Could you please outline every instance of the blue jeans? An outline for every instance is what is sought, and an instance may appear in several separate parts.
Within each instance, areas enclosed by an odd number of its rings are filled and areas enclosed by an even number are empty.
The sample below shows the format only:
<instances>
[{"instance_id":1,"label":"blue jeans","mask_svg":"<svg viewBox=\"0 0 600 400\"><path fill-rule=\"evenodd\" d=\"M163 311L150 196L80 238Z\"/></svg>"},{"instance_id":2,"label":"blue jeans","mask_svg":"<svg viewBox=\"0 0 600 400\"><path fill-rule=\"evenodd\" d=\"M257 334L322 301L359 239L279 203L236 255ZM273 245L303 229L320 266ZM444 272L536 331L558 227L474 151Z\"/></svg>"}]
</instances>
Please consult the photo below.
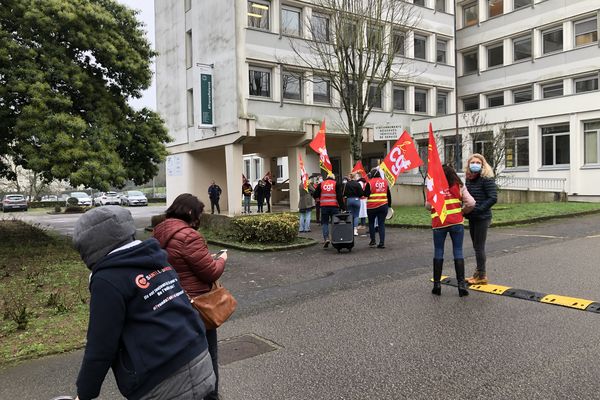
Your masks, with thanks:
<instances>
[{"instance_id":1,"label":"blue jeans","mask_svg":"<svg viewBox=\"0 0 600 400\"><path fill-rule=\"evenodd\" d=\"M329 240L329 225L332 221L332 216L339 213L339 208L337 207L325 206L327 207L321 207L321 221L323 237L325 241Z\"/></svg>"},{"instance_id":2,"label":"blue jeans","mask_svg":"<svg viewBox=\"0 0 600 400\"><path fill-rule=\"evenodd\" d=\"M346 203L347 210L352 214L353 222L353 228L357 228L358 224L359 217L361 204L360 203L360 198L356 197L352 198L347 198Z\"/></svg>"},{"instance_id":3,"label":"blue jeans","mask_svg":"<svg viewBox=\"0 0 600 400\"><path fill-rule=\"evenodd\" d=\"M250 203L251 197L249 196L244 196L243 203L244 208L244 212L249 213L250 213Z\"/></svg>"},{"instance_id":4,"label":"blue jeans","mask_svg":"<svg viewBox=\"0 0 600 400\"><path fill-rule=\"evenodd\" d=\"M300 222L299 231L301 232L305 232L310 231L310 224L312 209L308 209L306 210L301 210L299 213L300 218Z\"/></svg>"},{"instance_id":5,"label":"blue jeans","mask_svg":"<svg viewBox=\"0 0 600 400\"><path fill-rule=\"evenodd\" d=\"M379 234L380 244L384 244L385 240L385 217L387 216L388 208L388 204L372 209L367 209L368 218L369 226L369 232L371 241L375 241L375 219L377 219L378 229Z\"/></svg>"},{"instance_id":6,"label":"blue jeans","mask_svg":"<svg viewBox=\"0 0 600 400\"><path fill-rule=\"evenodd\" d=\"M434 257L436 259L444 259L444 247L447 234L449 233L452 243L454 259L463 259L463 249L464 227L462 224L458 224L440 228L433 229Z\"/></svg>"}]
</instances>

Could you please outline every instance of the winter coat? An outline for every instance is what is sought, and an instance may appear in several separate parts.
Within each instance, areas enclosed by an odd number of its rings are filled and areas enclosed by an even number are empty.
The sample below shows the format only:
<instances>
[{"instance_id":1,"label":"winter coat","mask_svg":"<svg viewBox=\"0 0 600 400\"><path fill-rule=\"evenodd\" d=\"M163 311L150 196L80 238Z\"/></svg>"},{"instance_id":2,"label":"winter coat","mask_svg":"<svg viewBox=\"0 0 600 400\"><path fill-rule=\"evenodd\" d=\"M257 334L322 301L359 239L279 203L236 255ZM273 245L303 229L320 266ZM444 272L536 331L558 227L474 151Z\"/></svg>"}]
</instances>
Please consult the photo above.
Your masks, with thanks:
<instances>
[{"instance_id":1,"label":"winter coat","mask_svg":"<svg viewBox=\"0 0 600 400\"><path fill-rule=\"evenodd\" d=\"M217 185L215 184L210 186L209 186L208 190L209 198L214 201L218 201L222 192L221 188Z\"/></svg>"},{"instance_id":2,"label":"winter coat","mask_svg":"<svg viewBox=\"0 0 600 400\"><path fill-rule=\"evenodd\" d=\"M186 222L176 218L168 218L154 228L153 235L159 242L161 247L167 251L169 263L173 266L178 274L182 286L191 297L196 296L209 291L213 282L220 278L224 269L225 261L221 258L214 260L210 253L205 240L199 232L189 226Z\"/></svg>"},{"instance_id":3,"label":"winter coat","mask_svg":"<svg viewBox=\"0 0 600 400\"><path fill-rule=\"evenodd\" d=\"M470 176L468 174L465 180L467 189L476 202L474 209L470 213L465 215L466 218L476 220L492 219L492 214L491 208L497 201L497 190L494 178L484 178L477 174Z\"/></svg>"},{"instance_id":4,"label":"winter coat","mask_svg":"<svg viewBox=\"0 0 600 400\"><path fill-rule=\"evenodd\" d=\"M308 192L304 189L304 185L300 182L299 189L299 199L298 208L300 212L306 211L315 207L315 203L311 193L314 193L314 188L309 184L308 188Z\"/></svg>"}]
</instances>

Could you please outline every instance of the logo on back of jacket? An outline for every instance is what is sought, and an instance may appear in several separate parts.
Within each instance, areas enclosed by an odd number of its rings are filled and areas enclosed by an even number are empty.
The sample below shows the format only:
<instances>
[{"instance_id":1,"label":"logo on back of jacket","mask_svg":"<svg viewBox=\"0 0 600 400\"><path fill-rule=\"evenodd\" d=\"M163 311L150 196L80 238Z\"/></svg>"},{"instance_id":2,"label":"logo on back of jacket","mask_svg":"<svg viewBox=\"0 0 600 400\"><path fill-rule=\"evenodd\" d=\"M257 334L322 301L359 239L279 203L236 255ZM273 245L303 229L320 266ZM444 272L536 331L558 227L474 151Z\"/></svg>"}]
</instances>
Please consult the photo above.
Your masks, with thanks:
<instances>
[{"instance_id":1,"label":"logo on back of jacket","mask_svg":"<svg viewBox=\"0 0 600 400\"><path fill-rule=\"evenodd\" d=\"M375 187L380 191L384 189L385 187L385 182L383 181L378 181L375 183Z\"/></svg>"},{"instance_id":2,"label":"logo on back of jacket","mask_svg":"<svg viewBox=\"0 0 600 400\"><path fill-rule=\"evenodd\" d=\"M183 289L179 286L176 274L171 278L167 276L166 281L157 283L157 286L143 296L144 300L155 299L159 302L152 306L153 310L157 310L174 299L184 294ZM150 285L150 281L154 278L166 272L173 271L173 266L167 266L161 269L156 270L146 275L142 274L137 275L134 279L134 283L142 290L148 289ZM182 289L174 293L173 289Z\"/></svg>"},{"instance_id":3,"label":"logo on back of jacket","mask_svg":"<svg viewBox=\"0 0 600 400\"><path fill-rule=\"evenodd\" d=\"M332 191L334 187L334 184L332 183L328 184L324 184L323 186L323 190L328 191Z\"/></svg>"}]
</instances>

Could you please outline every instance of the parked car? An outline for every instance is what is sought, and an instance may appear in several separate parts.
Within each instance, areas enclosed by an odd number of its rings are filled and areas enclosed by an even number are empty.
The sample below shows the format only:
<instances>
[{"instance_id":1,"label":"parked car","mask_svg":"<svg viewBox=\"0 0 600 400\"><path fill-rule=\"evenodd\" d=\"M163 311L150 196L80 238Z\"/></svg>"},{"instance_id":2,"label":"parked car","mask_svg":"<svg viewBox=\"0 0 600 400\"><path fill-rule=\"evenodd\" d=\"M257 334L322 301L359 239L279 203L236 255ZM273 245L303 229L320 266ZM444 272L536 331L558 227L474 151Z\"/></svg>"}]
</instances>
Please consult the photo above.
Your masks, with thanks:
<instances>
[{"instance_id":1,"label":"parked car","mask_svg":"<svg viewBox=\"0 0 600 400\"><path fill-rule=\"evenodd\" d=\"M115 192L104 192L106 193L101 193L96 196L93 201L95 206L110 205L120 205L120 199L117 193Z\"/></svg>"},{"instance_id":2,"label":"parked car","mask_svg":"<svg viewBox=\"0 0 600 400\"><path fill-rule=\"evenodd\" d=\"M148 206L148 200L142 192L133 190L134 191L125 191L121 196L121 205L134 206L138 205L141 206Z\"/></svg>"},{"instance_id":3,"label":"parked car","mask_svg":"<svg viewBox=\"0 0 600 400\"><path fill-rule=\"evenodd\" d=\"M92 200L90 196L87 193L83 192L74 192L70 193L69 198L73 197L77 198L79 207L80 206L91 206L92 204ZM69 205L68 203L68 199L67 197L66 203L67 207Z\"/></svg>"},{"instance_id":4,"label":"parked car","mask_svg":"<svg viewBox=\"0 0 600 400\"><path fill-rule=\"evenodd\" d=\"M2 211L5 212L12 210L20 210L27 211L28 207L28 203L24 195L18 194L8 194L3 197L2 202Z\"/></svg>"}]
</instances>

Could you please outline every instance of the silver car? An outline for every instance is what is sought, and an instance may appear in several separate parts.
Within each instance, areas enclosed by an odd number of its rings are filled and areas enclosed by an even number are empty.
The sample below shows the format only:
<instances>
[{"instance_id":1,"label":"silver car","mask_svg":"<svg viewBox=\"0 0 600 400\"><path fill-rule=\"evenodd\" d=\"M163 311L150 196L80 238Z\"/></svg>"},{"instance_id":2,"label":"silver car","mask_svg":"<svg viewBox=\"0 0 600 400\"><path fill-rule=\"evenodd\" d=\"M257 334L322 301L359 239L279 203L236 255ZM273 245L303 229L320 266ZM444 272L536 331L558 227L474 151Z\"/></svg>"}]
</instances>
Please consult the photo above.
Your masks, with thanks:
<instances>
[{"instance_id":1,"label":"silver car","mask_svg":"<svg viewBox=\"0 0 600 400\"><path fill-rule=\"evenodd\" d=\"M117 193L115 192L106 192L101 194L100 194L95 198L94 199L94 205L96 206L109 205L120 205L120 199Z\"/></svg>"},{"instance_id":2,"label":"silver car","mask_svg":"<svg viewBox=\"0 0 600 400\"><path fill-rule=\"evenodd\" d=\"M145 195L140 191L131 190L133 191L125 191L121 196L121 204L129 206L148 206L148 201Z\"/></svg>"},{"instance_id":3,"label":"silver car","mask_svg":"<svg viewBox=\"0 0 600 400\"><path fill-rule=\"evenodd\" d=\"M79 207L80 206L91 206L92 204L92 200L90 196L87 193L83 192L74 192L70 193L69 198L73 197L77 198ZM68 200L67 198L66 204L68 207Z\"/></svg>"},{"instance_id":4,"label":"silver car","mask_svg":"<svg viewBox=\"0 0 600 400\"><path fill-rule=\"evenodd\" d=\"M2 200L1 207L2 205L2 211L5 212L13 210L20 210L27 211L28 207L28 204L26 199L23 195L19 194L10 194L4 196Z\"/></svg>"}]
</instances>

